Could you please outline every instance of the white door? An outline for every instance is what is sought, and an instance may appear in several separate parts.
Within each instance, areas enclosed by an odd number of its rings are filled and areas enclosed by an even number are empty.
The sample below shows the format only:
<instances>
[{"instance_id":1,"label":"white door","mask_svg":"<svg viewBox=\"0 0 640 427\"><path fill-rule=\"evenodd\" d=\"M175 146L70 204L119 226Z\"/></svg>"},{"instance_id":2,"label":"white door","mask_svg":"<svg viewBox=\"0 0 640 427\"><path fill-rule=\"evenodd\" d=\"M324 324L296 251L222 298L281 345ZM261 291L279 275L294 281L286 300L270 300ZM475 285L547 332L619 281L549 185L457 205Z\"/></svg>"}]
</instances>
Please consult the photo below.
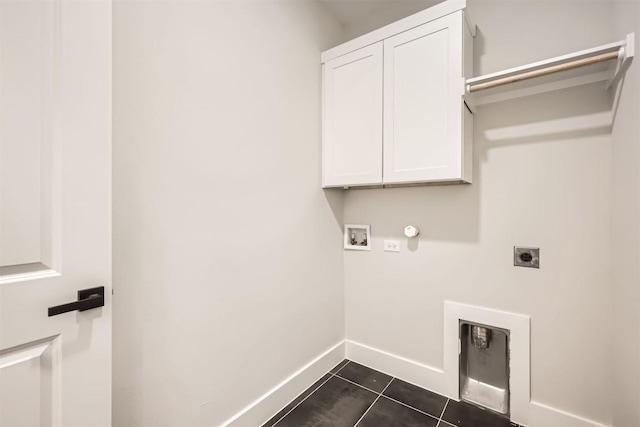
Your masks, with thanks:
<instances>
[{"instance_id":1,"label":"white door","mask_svg":"<svg viewBox=\"0 0 640 427\"><path fill-rule=\"evenodd\" d=\"M323 186L327 187L382 184L382 86L383 82L382 41L323 63Z\"/></svg>"},{"instance_id":2,"label":"white door","mask_svg":"<svg viewBox=\"0 0 640 427\"><path fill-rule=\"evenodd\" d=\"M463 75L462 64L462 12L436 20L390 38L384 41L384 110L384 184L461 179L462 175L462 121L461 80Z\"/></svg>"},{"instance_id":3,"label":"white door","mask_svg":"<svg viewBox=\"0 0 640 427\"><path fill-rule=\"evenodd\" d=\"M25 426L109 426L111 422L111 3L106 0L0 0L0 427ZM78 290L104 287L104 306L84 311L74 310L49 317L49 308L78 300ZM100 305L99 289L89 292L81 306Z\"/></svg>"}]
</instances>

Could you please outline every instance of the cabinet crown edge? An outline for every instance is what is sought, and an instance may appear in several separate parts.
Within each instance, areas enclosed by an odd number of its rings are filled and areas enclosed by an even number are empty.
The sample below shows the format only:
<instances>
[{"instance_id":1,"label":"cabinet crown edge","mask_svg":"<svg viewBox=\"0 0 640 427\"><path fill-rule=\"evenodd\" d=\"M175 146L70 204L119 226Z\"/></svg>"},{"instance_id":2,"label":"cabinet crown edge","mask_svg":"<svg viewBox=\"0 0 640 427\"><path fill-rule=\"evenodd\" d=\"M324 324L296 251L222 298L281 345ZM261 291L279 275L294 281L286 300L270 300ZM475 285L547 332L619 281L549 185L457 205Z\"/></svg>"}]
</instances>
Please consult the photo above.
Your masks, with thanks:
<instances>
[{"instance_id":1,"label":"cabinet crown edge","mask_svg":"<svg viewBox=\"0 0 640 427\"><path fill-rule=\"evenodd\" d=\"M429 22L460 11L464 12L467 4L467 0L447 0L409 16L336 46L321 53L321 63L323 64L328 61L363 47L376 43L393 36ZM475 36L475 26L465 11L465 21L473 36Z\"/></svg>"}]
</instances>

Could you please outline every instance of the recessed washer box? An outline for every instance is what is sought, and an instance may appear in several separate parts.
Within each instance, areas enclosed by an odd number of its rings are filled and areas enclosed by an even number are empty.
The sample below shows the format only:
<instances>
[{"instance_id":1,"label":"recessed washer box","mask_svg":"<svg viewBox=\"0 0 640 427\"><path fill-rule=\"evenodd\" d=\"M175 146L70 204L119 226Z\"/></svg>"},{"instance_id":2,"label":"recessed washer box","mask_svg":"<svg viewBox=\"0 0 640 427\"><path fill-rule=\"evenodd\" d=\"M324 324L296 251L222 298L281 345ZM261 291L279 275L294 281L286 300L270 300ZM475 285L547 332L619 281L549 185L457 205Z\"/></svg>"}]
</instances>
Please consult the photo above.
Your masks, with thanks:
<instances>
[{"instance_id":1,"label":"recessed washer box","mask_svg":"<svg viewBox=\"0 0 640 427\"><path fill-rule=\"evenodd\" d=\"M371 251L371 238L370 225L344 224L344 249L349 250L364 250Z\"/></svg>"}]
</instances>

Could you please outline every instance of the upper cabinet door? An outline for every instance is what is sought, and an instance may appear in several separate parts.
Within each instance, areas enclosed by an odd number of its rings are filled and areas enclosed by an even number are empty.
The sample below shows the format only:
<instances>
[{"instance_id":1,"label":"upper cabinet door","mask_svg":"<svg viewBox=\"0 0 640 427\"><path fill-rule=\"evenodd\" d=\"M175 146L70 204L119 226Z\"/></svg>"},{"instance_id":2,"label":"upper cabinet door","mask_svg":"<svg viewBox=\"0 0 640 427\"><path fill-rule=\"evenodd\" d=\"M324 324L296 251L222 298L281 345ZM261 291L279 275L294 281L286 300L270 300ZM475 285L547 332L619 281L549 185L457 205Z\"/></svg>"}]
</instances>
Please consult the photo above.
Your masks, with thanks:
<instances>
[{"instance_id":1,"label":"upper cabinet door","mask_svg":"<svg viewBox=\"0 0 640 427\"><path fill-rule=\"evenodd\" d=\"M462 75L463 18L461 12L449 15L384 40L384 184L459 180L463 178L462 115Z\"/></svg>"},{"instance_id":2,"label":"upper cabinet door","mask_svg":"<svg viewBox=\"0 0 640 427\"><path fill-rule=\"evenodd\" d=\"M323 110L323 187L382 184L382 176L383 62L383 43L379 42L328 61L323 66L323 95L324 103Z\"/></svg>"}]
</instances>

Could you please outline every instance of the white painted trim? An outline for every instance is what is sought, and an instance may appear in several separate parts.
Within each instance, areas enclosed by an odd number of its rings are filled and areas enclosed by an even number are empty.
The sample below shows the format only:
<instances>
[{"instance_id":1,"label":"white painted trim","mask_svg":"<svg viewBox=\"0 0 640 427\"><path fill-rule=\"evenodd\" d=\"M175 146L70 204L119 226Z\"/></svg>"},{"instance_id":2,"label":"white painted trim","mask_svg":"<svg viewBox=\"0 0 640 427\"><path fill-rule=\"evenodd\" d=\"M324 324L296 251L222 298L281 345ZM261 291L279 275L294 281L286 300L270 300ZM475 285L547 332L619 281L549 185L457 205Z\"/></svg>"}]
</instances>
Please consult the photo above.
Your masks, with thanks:
<instances>
[{"instance_id":1,"label":"white painted trim","mask_svg":"<svg viewBox=\"0 0 640 427\"><path fill-rule=\"evenodd\" d=\"M606 89L616 85L623 77L630 66L635 55L635 33L629 33L625 40L625 46L621 50L621 54L618 62L614 68L613 66L613 73L606 85Z\"/></svg>"},{"instance_id":2,"label":"white painted trim","mask_svg":"<svg viewBox=\"0 0 640 427\"><path fill-rule=\"evenodd\" d=\"M444 372L440 369L411 360L398 355L386 352L351 340L346 340L346 357L350 360L380 371L415 385L432 391L439 394L443 394L443 386Z\"/></svg>"},{"instance_id":3,"label":"white painted trim","mask_svg":"<svg viewBox=\"0 0 640 427\"><path fill-rule=\"evenodd\" d=\"M50 270L43 270L25 273L13 274L0 277L0 285L12 283L42 279L55 277L62 276L58 271L48 269Z\"/></svg>"},{"instance_id":4,"label":"white painted trim","mask_svg":"<svg viewBox=\"0 0 640 427\"><path fill-rule=\"evenodd\" d=\"M2 369L21 363L28 361L35 358L39 358L50 345L52 340L48 340L44 341L40 341L26 346L21 346L16 349L12 349L0 353L0 369Z\"/></svg>"},{"instance_id":5,"label":"white painted trim","mask_svg":"<svg viewBox=\"0 0 640 427\"><path fill-rule=\"evenodd\" d=\"M603 424L593 420L552 407L535 401L530 401L530 426L535 427L610 427L609 425Z\"/></svg>"},{"instance_id":6,"label":"white painted trim","mask_svg":"<svg viewBox=\"0 0 640 427\"><path fill-rule=\"evenodd\" d=\"M600 81L608 81L605 88L615 85L622 77L630 65L634 55L634 34L630 33L624 40L544 60L472 78L466 79L466 99L470 100L472 104L477 105L485 104L567 88ZM618 61L608 70L603 72L595 71L589 67L578 68L574 77L566 78L562 72L555 73L555 80L542 84L539 79L524 80L519 82L506 84L502 91L480 90L470 95L471 87L480 84L486 84L501 79L542 70L552 67L560 67L573 62L585 60L599 55L618 52ZM519 89L507 89L513 84Z\"/></svg>"},{"instance_id":7,"label":"white painted trim","mask_svg":"<svg viewBox=\"0 0 640 427\"><path fill-rule=\"evenodd\" d=\"M220 427L233 426L237 427L256 426L262 425L310 386L345 358L345 341L341 341L315 358L236 414L223 423Z\"/></svg>"},{"instance_id":8,"label":"white painted trim","mask_svg":"<svg viewBox=\"0 0 640 427\"><path fill-rule=\"evenodd\" d=\"M472 37L475 38L477 34L477 26L474 20L470 17L468 12L465 10L464 12L463 10L463 15L464 19Z\"/></svg>"},{"instance_id":9,"label":"white painted trim","mask_svg":"<svg viewBox=\"0 0 640 427\"><path fill-rule=\"evenodd\" d=\"M51 403L50 422L44 419L46 425L50 425L53 427L62 427L61 386L61 341L60 334L47 338L5 349L0 351L0 370L8 367L34 359L39 358L42 369L48 371L51 376L50 390L42 389L43 395L50 393Z\"/></svg>"},{"instance_id":10,"label":"white painted trim","mask_svg":"<svg viewBox=\"0 0 640 427\"><path fill-rule=\"evenodd\" d=\"M448 301L444 301L444 375L445 395L459 401L459 321L464 320L510 330L510 342L509 346L510 358L509 364L510 372L510 409L512 421L524 425L529 425L530 379L530 317L523 315Z\"/></svg>"},{"instance_id":11,"label":"white painted trim","mask_svg":"<svg viewBox=\"0 0 640 427\"><path fill-rule=\"evenodd\" d=\"M51 394L52 392L51 407L52 427L58 427L62 426L62 340L61 335L57 335L50 340L50 352L48 355L49 360L47 361L51 370ZM47 354L46 352L42 354L47 358Z\"/></svg>"},{"instance_id":12,"label":"white painted trim","mask_svg":"<svg viewBox=\"0 0 640 427\"><path fill-rule=\"evenodd\" d=\"M55 5L54 14L53 56L52 119L51 125L50 156L49 160L51 169L48 179L50 179L50 199L51 249L49 267L60 275L63 273L62 256L62 168L62 148L64 144L62 110L63 112L62 99L64 92L62 81L63 69L63 25L64 17L62 0L54 0Z\"/></svg>"},{"instance_id":13,"label":"white painted trim","mask_svg":"<svg viewBox=\"0 0 640 427\"><path fill-rule=\"evenodd\" d=\"M466 5L466 0L447 0L443 2L405 18L378 29L335 47L326 51L321 54L321 62L324 63L334 58L344 55L353 51L378 42L434 20L461 10L465 9Z\"/></svg>"},{"instance_id":14,"label":"white painted trim","mask_svg":"<svg viewBox=\"0 0 640 427\"><path fill-rule=\"evenodd\" d=\"M620 41L576 52L532 63L488 74L467 79L467 85L472 85L489 82L494 80L541 69L557 65L565 64L571 62L595 56L606 53L617 51L625 45L625 41Z\"/></svg>"}]
</instances>

